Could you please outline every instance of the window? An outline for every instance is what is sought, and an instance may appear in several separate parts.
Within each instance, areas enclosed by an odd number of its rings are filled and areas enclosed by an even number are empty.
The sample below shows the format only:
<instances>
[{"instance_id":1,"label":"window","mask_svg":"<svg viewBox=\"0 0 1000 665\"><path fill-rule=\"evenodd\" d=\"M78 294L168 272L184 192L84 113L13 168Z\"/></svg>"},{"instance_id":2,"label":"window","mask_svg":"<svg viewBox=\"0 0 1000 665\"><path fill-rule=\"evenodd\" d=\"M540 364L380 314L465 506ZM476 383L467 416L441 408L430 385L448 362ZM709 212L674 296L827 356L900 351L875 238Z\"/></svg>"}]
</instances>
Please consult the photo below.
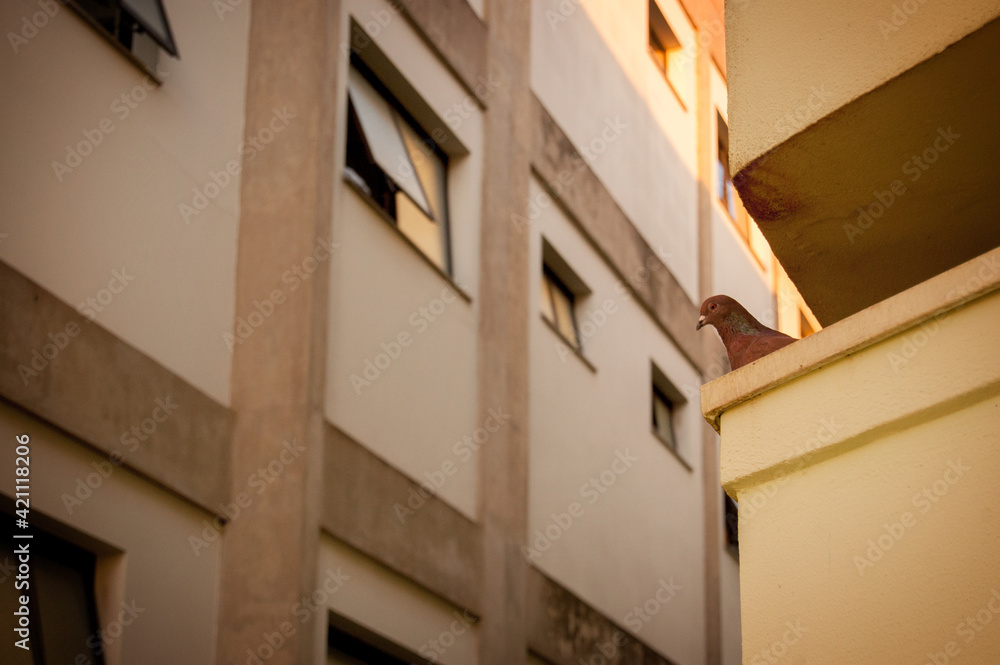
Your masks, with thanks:
<instances>
[{"instance_id":1,"label":"window","mask_svg":"<svg viewBox=\"0 0 1000 665\"><path fill-rule=\"evenodd\" d=\"M70 0L68 4L105 37L128 53L150 73L155 75L160 49L178 59L178 51L161 0Z\"/></svg>"},{"instance_id":2,"label":"window","mask_svg":"<svg viewBox=\"0 0 1000 665\"><path fill-rule=\"evenodd\" d=\"M576 348L580 349L580 342L577 330L574 307L574 296L569 290L553 273L549 268L545 267L543 271L541 305L543 315L567 342Z\"/></svg>"},{"instance_id":3,"label":"window","mask_svg":"<svg viewBox=\"0 0 1000 665\"><path fill-rule=\"evenodd\" d=\"M80 662L80 656L84 656L89 664L99 665L104 662L99 638L95 591L96 555L46 532L32 529L32 539L5 538L0 546L0 561L17 562L19 555L14 552L23 543L28 544L30 570L27 589L16 593L0 592L0 612L7 617L14 616L20 594L29 595L30 627L30 652L14 647L13 641L20 638L9 636L0 651L7 654L2 661L11 665L32 665Z\"/></svg>"},{"instance_id":4,"label":"window","mask_svg":"<svg viewBox=\"0 0 1000 665\"><path fill-rule=\"evenodd\" d=\"M686 400L677 388L668 380L666 376L656 365L652 363L651 398L651 431L681 462L690 471L691 467L684 458L680 439L677 433L677 422L679 413Z\"/></svg>"},{"instance_id":5,"label":"window","mask_svg":"<svg viewBox=\"0 0 1000 665\"><path fill-rule=\"evenodd\" d=\"M648 0L648 51L651 58L679 99L682 86L680 79L681 75L680 69L682 50L680 42L666 20L655 0Z\"/></svg>"},{"instance_id":6,"label":"window","mask_svg":"<svg viewBox=\"0 0 1000 665\"><path fill-rule=\"evenodd\" d=\"M749 218L741 203L732 181L729 158L729 137L728 126L717 111L718 144L717 149L716 180L716 196L729 215L731 220L744 240L749 240Z\"/></svg>"},{"instance_id":7,"label":"window","mask_svg":"<svg viewBox=\"0 0 1000 665\"><path fill-rule=\"evenodd\" d=\"M340 617L332 617L338 625L351 626L347 630L331 625L328 630L328 650L327 665L406 665L412 663L427 663L425 659L405 651L391 644L386 640L365 629L359 627L354 623Z\"/></svg>"},{"instance_id":8,"label":"window","mask_svg":"<svg viewBox=\"0 0 1000 665\"><path fill-rule=\"evenodd\" d=\"M668 448L676 451L677 445L673 424L674 408L672 401L668 398L654 385L652 393L652 423L653 431Z\"/></svg>"},{"instance_id":9,"label":"window","mask_svg":"<svg viewBox=\"0 0 1000 665\"><path fill-rule=\"evenodd\" d=\"M540 306L543 317L567 344L578 351L582 351L582 342L576 319L576 307L584 297L590 293L589 289L563 258L559 255L548 241L543 239L543 259L540 301Z\"/></svg>"},{"instance_id":10,"label":"window","mask_svg":"<svg viewBox=\"0 0 1000 665\"><path fill-rule=\"evenodd\" d=\"M448 236L448 213L446 179L448 160L444 152L402 107L356 55L352 54L348 88L348 122L345 178L372 201L408 240L442 271L450 275L450 262Z\"/></svg>"},{"instance_id":11,"label":"window","mask_svg":"<svg viewBox=\"0 0 1000 665\"><path fill-rule=\"evenodd\" d=\"M738 504L723 491L725 537L726 535L726 548L738 561L739 555L738 530Z\"/></svg>"},{"instance_id":12,"label":"window","mask_svg":"<svg viewBox=\"0 0 1000 665\"><path fill-rule=\"evenodd\" d=\"M803 311L799 309L800 323L800 337L804 339L806 337L814 333L815 329L811 325L808 319Z\"/></svg>"}]
</instances>

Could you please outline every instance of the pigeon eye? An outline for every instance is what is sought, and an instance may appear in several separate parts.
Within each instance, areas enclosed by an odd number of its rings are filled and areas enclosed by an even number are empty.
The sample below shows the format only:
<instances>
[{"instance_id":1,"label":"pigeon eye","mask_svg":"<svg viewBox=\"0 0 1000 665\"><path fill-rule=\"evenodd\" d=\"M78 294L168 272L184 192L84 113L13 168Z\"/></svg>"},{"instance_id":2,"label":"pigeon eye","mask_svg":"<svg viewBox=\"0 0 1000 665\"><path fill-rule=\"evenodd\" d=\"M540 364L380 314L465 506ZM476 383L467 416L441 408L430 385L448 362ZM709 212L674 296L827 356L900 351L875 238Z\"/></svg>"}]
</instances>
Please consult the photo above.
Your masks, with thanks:
<instances>
[{"instance_id":1,"label":"pigeon eye","mask_svg":"<svg viewBox=\"0 0 1000 665\"><path fill-rule=\"evenodd\" d=\"M711 310L715 310L717 307L717 305L715 304L711 304L709 308Z\"/></svg>"}]
</instances>

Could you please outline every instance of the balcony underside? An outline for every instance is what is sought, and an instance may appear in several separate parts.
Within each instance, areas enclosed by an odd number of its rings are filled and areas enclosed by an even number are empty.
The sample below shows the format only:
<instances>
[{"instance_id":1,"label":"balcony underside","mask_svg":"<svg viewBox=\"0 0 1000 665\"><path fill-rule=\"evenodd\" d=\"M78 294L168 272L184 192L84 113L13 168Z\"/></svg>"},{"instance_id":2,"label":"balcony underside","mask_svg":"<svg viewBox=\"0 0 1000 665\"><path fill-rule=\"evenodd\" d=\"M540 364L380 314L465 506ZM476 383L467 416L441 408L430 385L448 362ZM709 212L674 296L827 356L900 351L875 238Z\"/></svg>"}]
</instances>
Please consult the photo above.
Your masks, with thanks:
<instances>
[{"instance_id":1,"label":"balcony underside","mask_svg":"<svg viewBox=\"0 0 1000 665\"><path fill-rule=\"evenodd\" d=\"M829 325L1000 245L1000 177L996 171L1000 145L1000 25L1000 19L990 22L943 51L836 110L750 162L733 177L742 198L793 281L823 326Z\"/></svg>"}]
</instances>

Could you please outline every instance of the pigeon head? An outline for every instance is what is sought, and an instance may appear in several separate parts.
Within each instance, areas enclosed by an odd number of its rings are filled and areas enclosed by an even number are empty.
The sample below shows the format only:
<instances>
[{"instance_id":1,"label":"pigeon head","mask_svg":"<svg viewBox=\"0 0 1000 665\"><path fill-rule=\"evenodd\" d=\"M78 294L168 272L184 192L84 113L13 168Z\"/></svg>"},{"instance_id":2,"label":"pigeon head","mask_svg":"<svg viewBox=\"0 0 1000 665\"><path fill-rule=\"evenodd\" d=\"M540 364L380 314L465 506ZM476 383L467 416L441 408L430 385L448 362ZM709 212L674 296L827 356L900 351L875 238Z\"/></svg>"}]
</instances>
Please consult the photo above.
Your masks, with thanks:
<instances>
[{"instance_id":1,"label":"pigeon head","mask_svg":"<svg viewBox=\"0 0 1000 665\"><path fill-rule=\"evenodd\" d=\"M702 304L696 329L700 329L706 325L713 325L720 330L725 327L733 327L731 323L745 324L749 315L743 307L734 299L725 295L715 295L705 300Z\"/></svg>"}]
</instances>

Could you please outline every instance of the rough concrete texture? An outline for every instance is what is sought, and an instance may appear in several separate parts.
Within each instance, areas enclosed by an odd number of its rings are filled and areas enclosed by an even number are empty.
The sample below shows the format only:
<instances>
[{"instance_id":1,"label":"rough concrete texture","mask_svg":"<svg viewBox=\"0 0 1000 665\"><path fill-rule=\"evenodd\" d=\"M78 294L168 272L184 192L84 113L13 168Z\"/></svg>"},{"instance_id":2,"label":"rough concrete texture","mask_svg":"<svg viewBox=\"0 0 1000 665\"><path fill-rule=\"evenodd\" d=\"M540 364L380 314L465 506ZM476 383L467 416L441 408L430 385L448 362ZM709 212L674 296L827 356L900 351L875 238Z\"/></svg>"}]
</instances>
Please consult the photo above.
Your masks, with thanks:
<instances>
[{"instance_id":1,"label":"rough concrete texture","mask_svg":"<svg viewBox=\"0 0 1000 665\"><path fill-rule=\"evenodd\" d=\"M329 533L388 567L406 576L457 606L477 615L481 614L481 578L482 568L479 527L420 485L332 426L327 424L324 455L323 512L322 525Z\"/></svg>"},{"instance_id":2,"label":"rough concrete texture","mask_svg":"<svg viewBox=\"0 0 1000 665\"><path fill-rule=\"evenodd\" d=\"M142 353L116 337L4 263L0 262L0 395L107 454L121 453L121 463L207 510L217 513L228 492L228 450L233 421L230 411Z\"/></svg>"}]
</instances>

